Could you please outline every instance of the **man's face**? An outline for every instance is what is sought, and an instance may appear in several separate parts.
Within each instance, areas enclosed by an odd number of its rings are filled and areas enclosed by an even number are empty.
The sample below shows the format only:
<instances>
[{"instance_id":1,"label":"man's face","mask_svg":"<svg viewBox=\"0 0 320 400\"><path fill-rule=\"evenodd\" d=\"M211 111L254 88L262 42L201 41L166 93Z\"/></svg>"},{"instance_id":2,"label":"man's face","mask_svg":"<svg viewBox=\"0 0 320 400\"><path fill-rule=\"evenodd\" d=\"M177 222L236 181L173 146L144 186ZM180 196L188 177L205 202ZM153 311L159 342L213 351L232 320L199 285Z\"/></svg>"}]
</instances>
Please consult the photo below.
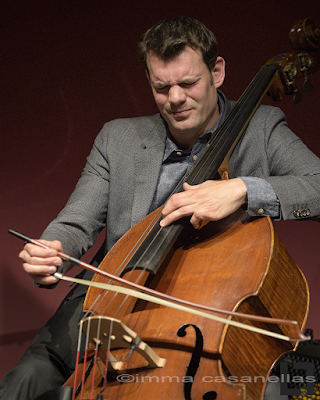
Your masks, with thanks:
<instances>
[{"instance_id":1,"label":"man's face","mask_svg":"<svg viewBox=\"0 0 320 400\"><path fill-rule=\"evenodd\" d=\"M168 124L170 132L178 145L185 148L192 147L197 137L214 126L219 117L219 113L217 89L222 84L224 77L224 60L219 56L215 66L210 72L204 62L200 51L187 46L182 53L168 61L164 61L151 52L147 57L148 75L154 98L160 112Z\"/></svg>"}]
</instances>

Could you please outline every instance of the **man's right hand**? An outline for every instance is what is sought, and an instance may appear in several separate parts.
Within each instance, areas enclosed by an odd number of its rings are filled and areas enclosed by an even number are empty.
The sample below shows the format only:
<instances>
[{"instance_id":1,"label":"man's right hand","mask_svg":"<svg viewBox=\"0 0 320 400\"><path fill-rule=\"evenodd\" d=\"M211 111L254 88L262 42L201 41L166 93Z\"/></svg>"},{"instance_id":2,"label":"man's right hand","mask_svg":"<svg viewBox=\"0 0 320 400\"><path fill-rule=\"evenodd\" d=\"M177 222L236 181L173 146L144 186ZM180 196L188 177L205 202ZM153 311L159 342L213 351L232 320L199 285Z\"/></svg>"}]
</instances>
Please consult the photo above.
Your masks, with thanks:
<instances>
[{"instance_id":1,"label":"man's right hand","mask_svg":"<svg viewBox=\"0 0 320 400\"><path fill-rule=\"evenodd\" d=\"M56 240L52 241L38 240L42 243L50 247L50 249L46 249L30 243L25 244L24 249L20 252L19 256L23 261L23 268L31 277L36 283L44 285L48 285L56 283L59 280L51 274L55 273L57 271L57 267L61 265L63 261L57 254L63 251L61 242Z\"/></svg>"}]
</instances>

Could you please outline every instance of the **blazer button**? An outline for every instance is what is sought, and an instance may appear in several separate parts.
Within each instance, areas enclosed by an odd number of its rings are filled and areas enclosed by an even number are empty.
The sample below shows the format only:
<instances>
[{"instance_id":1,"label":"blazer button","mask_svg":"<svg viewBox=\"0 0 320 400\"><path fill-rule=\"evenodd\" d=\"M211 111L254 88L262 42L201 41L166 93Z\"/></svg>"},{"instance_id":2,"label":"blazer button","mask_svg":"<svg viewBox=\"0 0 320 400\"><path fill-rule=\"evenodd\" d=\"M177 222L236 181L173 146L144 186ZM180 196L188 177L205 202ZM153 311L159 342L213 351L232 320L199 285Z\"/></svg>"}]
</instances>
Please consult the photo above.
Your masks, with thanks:
<instances>
[{"instance_id":1,"label":"blazer button","mask_svg":"<svg viewBox=\"0 0 320 400\"><path fill-rule=\"evenodd\" d=\"M264 213L264 209L263 208L259 208L261 209L258 209L258 214L261 215Z\"/></svg>"}]
</instances>

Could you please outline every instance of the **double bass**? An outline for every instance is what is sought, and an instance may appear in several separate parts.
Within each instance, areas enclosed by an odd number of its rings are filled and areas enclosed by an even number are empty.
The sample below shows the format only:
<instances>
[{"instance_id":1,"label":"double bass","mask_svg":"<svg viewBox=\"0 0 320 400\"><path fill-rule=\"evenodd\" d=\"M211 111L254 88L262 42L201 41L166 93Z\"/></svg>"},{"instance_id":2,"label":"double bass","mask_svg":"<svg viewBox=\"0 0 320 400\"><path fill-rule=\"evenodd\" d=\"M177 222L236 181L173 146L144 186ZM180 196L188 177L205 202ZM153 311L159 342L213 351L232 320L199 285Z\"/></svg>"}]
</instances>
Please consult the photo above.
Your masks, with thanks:
<instances>
[{"instance_id":1,"label":"double bass","mask_svg":"<svg viewBox=\"0 0 320 400\"><path fill-rule=\"evenodd\" d=\"M308 287L305 278L288 253L273 229L270 218L251 218L241 209L221 221L204 223L197 231L184 219L164 228L160 227L161 213L160 207L145 218L126 233L107 254L95 274L85 300L84 309L86 315L80 323L79 340L83 329L85 336L85 355L82 361L78 360L75 372L62 388L40 396L37 400L60 399L119 399L134 400L138 399L211 400L262 400L269 375L275 363L284 353L294 350L299 340L307 339L298 329L303 329L306 319L309 301ZM292 94L296 102L300 99L294 82L297 76L304 77L304 90L310 90L308 73L319 69L315 51L319 42L319 31L308 18L296 25L291 32L294 53L280 55L261 68L184 180L190 184L197 184L213 178L219 173L220 177L228 179L228 159L264 95L268 92L277 100L285 94ZM89 268L86 264L61 253L61 257ZM183 191L182 181L173 192Z\"/></svg>"}]
</instances>

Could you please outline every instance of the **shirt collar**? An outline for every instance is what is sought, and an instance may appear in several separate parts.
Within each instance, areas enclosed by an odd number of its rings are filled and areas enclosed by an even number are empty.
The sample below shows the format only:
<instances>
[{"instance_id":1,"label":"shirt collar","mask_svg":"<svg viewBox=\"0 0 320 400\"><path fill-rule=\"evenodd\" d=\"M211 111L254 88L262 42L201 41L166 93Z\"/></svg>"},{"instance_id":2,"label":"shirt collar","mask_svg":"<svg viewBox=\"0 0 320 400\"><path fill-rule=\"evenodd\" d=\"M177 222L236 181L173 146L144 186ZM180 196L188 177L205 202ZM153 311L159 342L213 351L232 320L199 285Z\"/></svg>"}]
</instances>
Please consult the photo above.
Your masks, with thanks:
<instances>
[{"instance_id":1,"label":"shirt collar","mask_svg":"<svg viewBox=\"0 0 320 400\"><path fill-rule=\"evenodd\" d=\"M187 157L191 154L195 154L199 152L199 144L207 143L211 138L213 134L218 128L223 120L225 116L225 102L222 95L218 90L218 102L220 113L219 119L215 125L209 130L200 135L197 139L192 149L184 150L180 150L176 144L175 144L171 138L171 135L166 124L167 129L167 133L163 161L170 160L170 161L181 160Z\"/></svg>"}]
</instances>

